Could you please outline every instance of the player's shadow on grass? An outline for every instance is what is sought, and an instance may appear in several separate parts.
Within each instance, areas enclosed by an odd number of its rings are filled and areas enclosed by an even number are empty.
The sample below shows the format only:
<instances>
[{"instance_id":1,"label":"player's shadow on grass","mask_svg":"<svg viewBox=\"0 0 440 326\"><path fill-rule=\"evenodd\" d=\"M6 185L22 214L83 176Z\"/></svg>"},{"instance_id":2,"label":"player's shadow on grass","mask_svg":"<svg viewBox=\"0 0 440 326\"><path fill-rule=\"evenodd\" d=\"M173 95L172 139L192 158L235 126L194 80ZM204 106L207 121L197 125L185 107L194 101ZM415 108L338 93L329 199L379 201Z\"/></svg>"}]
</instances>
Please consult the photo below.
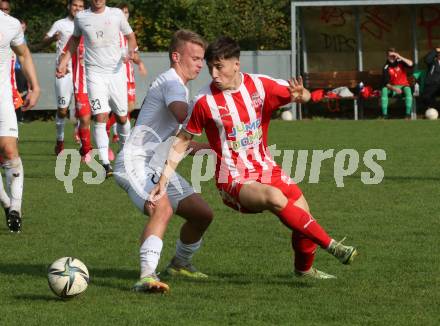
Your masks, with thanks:
<instances>
[{"instance_id":1,"label":"player's shadow on grass","mask_svg":"<svg viewBox=\"0 0 440 326\"><path fill-rule=\"evenodd\" d=\"M161 275L161 279L165 281L174 281L188 283L194 283L201 284L205 283L214 284L223 284L225 283L234 284L238 286L243 286L265 284L269 284L277 286L290 286L296 288L308 288L313 287L313 284L298 280L291 274L253 274L226 272L219 272L221 273L210 274L207 279L174 278L172 278L166 275Z\"/></svg>"},{"instance_id":2,"label":"player's shadow on grass","mask_svg":"<svg viewBox=\"0 0 440 326\"><path fill-rule=\"evenodd\" d=\"M22 295L18 295L14 296L15 299L22 300L40 301L51 302L56 301L60 302L64 302L66 300L63 300L52 295L48 295L28 294L20 294Z\"/></svg>"},{"instance_id":3,"label":"player's shadow on grass","mask_svg":"<svg viewBox=\"0 0 440 326\"><path fill-rule=\"evenodd\" d=\"M304 288L313 287L313 284L296 280L294 276L290 274L276 274L272 275L264 274L250 274L229 272L210 274L208 279L204 280L194 280L186 278L174 279L178 282L193 283L204 284L202 283L219 284L227 283L245 286L250 285L266 284L290 286L297 288ZM134 283L138 278L138 270L120 269L111 268L106 269L89 266L90 279L93 286L97 286L115 289L125 292L131 291L131 282L128 287L126 282L115 282L111 279L120 280L129 280ZM0 274L9 275L18 275L23 274L37 277L46 278L48 266L41 264L14 264L0 264ZM19 299L44 300L50 298L49 296L42 296L31 294L23 295ZM163 280L172 280L164 275Z\"/></svg>"},{"instance_id":4,"label":"player's shadow on grass","mask_svg":"<svg viewBox=\"0 0 440 326\"><path fill-rule=\"evenodd\" d=\"M123 291L130 291L132 288L111 281L111 279L128 280L132 281L134 283L139 277L137 270L117 269L108 269L96 268L88 265L91 282L94 286L99 286L111 288ZM0 274L9 275L27 275L37 277L46 278L47 276L48 265L38 264L4 264L0 263Z\"/></svg>"}]
</instances>

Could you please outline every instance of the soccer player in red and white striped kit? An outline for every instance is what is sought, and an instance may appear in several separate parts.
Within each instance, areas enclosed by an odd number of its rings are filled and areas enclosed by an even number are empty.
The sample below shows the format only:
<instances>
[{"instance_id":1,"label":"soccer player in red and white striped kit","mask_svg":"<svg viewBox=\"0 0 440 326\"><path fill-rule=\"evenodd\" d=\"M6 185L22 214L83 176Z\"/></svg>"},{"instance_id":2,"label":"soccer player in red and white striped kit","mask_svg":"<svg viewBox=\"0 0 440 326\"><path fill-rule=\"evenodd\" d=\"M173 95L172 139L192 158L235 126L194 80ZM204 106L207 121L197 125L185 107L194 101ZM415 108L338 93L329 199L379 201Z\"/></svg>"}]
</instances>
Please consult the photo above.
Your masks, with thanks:
<instances>
[{"instance_id":1,"label":"soccer player in red and white striped kit","mask_svg":"<svg viewBox=\"0 0 440 326\"><path fill-rule=\"evenodd\" d=\"M268 151L267 142L268 128L272 113L280 107L292 102L307 102L310 98L310 92L303 87L301 78L293 79L288 82L274 79L264 75L240 73L240 47L236 41L228 37L221 37L208 46L205 57L213 81L201 91L194 101L191 116L178 134L165 166L159 182L150 194L150 205L153 206L166 190L169 179L189 146L194 135L201 135L204 129L210 145L217 155L216 172L216 184L225 204L241 212L248 213L258 213L268 210L278 217L283 224L292 230L292 246L295 253L294 267L296 276L304 278L329 279L336 277L313 268L315 253L318 246L326 250L344 264L350 264L357 252L355 248L333 240L311 215L307 201L299 188L275 162Z\"/></svg>"}]
</instances>

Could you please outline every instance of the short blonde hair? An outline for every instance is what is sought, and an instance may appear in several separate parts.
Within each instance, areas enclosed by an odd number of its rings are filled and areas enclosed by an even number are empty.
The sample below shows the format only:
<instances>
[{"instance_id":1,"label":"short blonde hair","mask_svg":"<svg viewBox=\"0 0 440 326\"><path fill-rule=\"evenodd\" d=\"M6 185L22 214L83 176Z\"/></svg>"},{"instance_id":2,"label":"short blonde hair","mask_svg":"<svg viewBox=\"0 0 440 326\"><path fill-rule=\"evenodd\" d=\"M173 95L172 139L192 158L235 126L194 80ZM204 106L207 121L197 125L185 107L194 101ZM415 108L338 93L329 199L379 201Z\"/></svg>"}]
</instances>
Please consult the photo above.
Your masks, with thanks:
<instances>
[{"instance_id":1,"label":"short blonde hair","mask_svg":"<svg viewBox=\"0 0 440 326\"><path fill-rule=\"evenodd\" d=\"M169 48L169 56L171 63L172 61L172 53L180 50L184 44L188 42L193 43L199 45L205 49L206 49L206 43L202 37L198 34L192 31L183 29L180 29L173 34Z\"/></svg>"}]
</instances>

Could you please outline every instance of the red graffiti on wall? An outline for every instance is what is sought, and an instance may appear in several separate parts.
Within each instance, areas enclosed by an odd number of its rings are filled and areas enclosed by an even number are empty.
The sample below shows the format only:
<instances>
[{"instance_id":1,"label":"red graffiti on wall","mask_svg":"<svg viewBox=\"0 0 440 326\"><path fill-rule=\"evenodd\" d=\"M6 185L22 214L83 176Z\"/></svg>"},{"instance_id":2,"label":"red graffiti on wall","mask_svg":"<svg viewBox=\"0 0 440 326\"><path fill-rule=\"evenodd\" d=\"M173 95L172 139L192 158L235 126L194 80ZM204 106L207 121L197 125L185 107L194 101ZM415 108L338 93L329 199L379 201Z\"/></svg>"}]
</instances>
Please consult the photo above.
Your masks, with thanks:
<instances>
[{"instance_id":1,"label":"red graffiti on wall","mask_svg":"<svg viewBox=\"0 0 440 326\"><path fill-rule=\"evenodd\" d=\"M428 44L429 48L437 47L433 45L433 40L438 40L440 37L438 36L434 36L433 33L434 28L440 26L440 8L435 6L425 6L420 9L420 15L418 25L425 28Z\"/></svg>"},{"instance_id":2,"label":"red graffiti on wall","mask_svg":"<svg viewBox=\"0 0 440 326\"><path fill-rule=\"evenodd\" d=\"M396 7L393 8L391 18L388 10L380 10L383 8L377 7L365 7L365 15L364 17L365 21L361 23L361 30L369 34L373 37L379 40L382 40L385 33L390 33L393 27L393 22L398 20L400 13L398 8Z\"/></svg>"},{"instance_id":3,"label":"red graffiti on wall","mask_svg":"<svg viewBox=\"0 0 440 326\"><path fill-rule=\"evenodd\" d=\"M320 20L324 22L326 24L337 27L344 26L346 22L345 14L346 15L347 14L351 15L353 13L349 10L344 10L343 8L339 7L322 7L321 10Z\"/></svg>"}]
</instances>

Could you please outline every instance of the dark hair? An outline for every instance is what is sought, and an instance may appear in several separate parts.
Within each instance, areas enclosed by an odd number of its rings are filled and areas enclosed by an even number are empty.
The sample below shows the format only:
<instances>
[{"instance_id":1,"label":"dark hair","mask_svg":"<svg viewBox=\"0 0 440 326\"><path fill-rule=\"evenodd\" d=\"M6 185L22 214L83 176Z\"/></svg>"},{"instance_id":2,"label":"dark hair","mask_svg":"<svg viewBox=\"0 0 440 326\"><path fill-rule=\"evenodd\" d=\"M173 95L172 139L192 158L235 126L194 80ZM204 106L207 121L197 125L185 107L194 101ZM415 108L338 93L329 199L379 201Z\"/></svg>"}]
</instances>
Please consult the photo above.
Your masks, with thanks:
<instances>
[{"instance_id":1,"label":"dark hair","mask_svg":"<svg viewBox=\"0 0 440 326\"><path fill-rule=\"evenodd\" d=\"M130 9L129 4L125 2L121 2L123 3L120 3L117 7L122 10L122 9L127 8L129 11Z\"/></svg>"},{"instance_id":2,"label":"dark hair","mask_svg":"<svg viewBox=\"0 0 440 326\"><path fill-rule=\"evenodd\" d=\"M226 36L222 36L213 42L209 44L205 54L205 59L207 63L211 63L222 59L226 59L235 58L240 59L240 47L237 41L231 38Z\"/></svg>"},{"instance_id":3,"label":"dark hair","mask_svg":"<svg viewBox=\"0 0 440 326\"><path fill-rule=\"evenodd\" d=\"M396 49L393 47L389 47L387 51L387 53L392 52L396 52Z\"/></svg>"},{"instance_id":4,"label":"dark hair","mask_svg":"<svg viewBox=\"0 0 440 326\"><path fill-rule=\"evenodd\" d=\"M68 0L68 4L69 6L72 5L73 1L82 1L85 7L86 5L86 0Z\"/></svg>"},{"instance_id":5,"label":"dark hair","mask_svg":"<svg viewBox=\"0 0 440 326\"><path fill-rule=\"evenodd\" d=\"M206 48L206 44L202 37L198 34L194 32L189 30L182 29L177 31L173 34L169 48L169 57L171 62L172 60L172 53L177 51L187 42L193 43L199 45L205 49Z\"/></svg>"}]
</instances>

